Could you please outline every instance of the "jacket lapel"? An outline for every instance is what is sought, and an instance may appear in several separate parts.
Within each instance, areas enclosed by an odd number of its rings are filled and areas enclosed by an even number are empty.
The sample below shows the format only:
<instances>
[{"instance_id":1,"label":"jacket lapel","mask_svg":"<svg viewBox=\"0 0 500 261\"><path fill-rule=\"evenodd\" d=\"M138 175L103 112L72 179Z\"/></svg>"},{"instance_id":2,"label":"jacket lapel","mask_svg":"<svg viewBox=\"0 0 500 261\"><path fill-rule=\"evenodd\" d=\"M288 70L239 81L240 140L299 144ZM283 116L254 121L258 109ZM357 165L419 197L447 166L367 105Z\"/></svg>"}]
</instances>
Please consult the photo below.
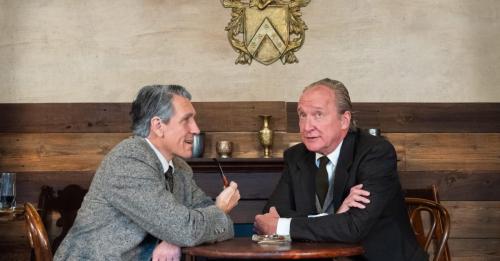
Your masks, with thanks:
<instances>
[{"instance_id":1,"label":"jacket lapel","mask_svg":"<svg viewBox=\"0 0 500 261\"><path fill-rule=\"evenodd\" d=\"M339 208L343 200L343 195L348 181L349 175L348 171L353 161L355 149L355 140L356 132L349 132L342 144L340 153L336 168L335 169L333 197L334 204L334 208L337 209Z\"/></svg>"},{"instance_id":2,"label":"jacket lapel","mask_svg":"<svg viewBox=\"0 0 500 261\"><path fill-rule=\"evenodd\" d=\"M315 174L318 169L315 164L315 153L305 150L304 149L304 154L297 163L298 171L298 191L305 191L304 195L302 195L307 203L306 205L311 206L315 206L316 199L315 188ZM299 209L296 210L300 211ZM309 210L305 211L308 212Z\"/></svg>"}]
</instances>

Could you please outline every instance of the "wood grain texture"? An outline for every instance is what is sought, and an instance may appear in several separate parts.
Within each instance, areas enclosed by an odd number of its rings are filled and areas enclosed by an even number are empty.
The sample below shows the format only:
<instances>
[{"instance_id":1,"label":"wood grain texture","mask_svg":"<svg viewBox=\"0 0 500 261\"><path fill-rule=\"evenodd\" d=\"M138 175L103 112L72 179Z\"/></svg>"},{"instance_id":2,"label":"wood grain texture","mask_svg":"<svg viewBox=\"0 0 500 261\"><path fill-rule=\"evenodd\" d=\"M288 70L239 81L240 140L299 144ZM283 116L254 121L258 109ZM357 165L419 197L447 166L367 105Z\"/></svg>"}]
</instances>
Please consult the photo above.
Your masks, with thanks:
<instances>
[{"instance_id":1,"label":"wood grain texture","mask_svg":"<svg viewBox=\"0 0 500 261\"><path fill-rule=\"evenodd\" d=\"M405 134L405 170L434 170L438 169L445 170L496 170L500 169L500 134L474 133L449 133L445 135L434 133L422 133L420 134Z\"/></svg>"},{"instance_id":2,"label":"wood grain texture","mask_svg":"<svg viewBox=\"0 0 500 261\"><path fill-rule=\"evenodd\" d=\"M0 124L0 132L13 132L22 133L26 132L30 133L37 132L41 133L48 132L118 132L130 132L131 121L129 117L130 107L130 103L33 103L28 104L0 104L0 113L1 117Z\"/></svg>"},{"instance_id":3,"label":"wood grain texture","mask_svg":"<svg viewBox=\"0 0 500 261\"><path fill-rule=\"evenodd\" d=\"M487 239L463 238L453 238L448 241L453 261L469 261L486 260L490 261L496 260L496 261L500 260L500 239L496 238L496 239L491 238Z\"/></svg>"},{"instance_id":4,"label":"wood grain texture","mask_svg":"<svg viewBox=\"0 0 500 261\"><path fill-rule=\"evenodd\" d=\"M457 171L400 171L400 181L403 187L409 189L426 188L433 184L436 184L438 188L439 194L441 200L457 200L455 201L465 200L474 201L472 200L483 201L500 200L500 190L497 188L500 183L500 171L467 171L463 172Z\"/></svg>"},{"instance_id":5,"label":"wood grain texture","mask_svg":"<svg viewBox=\"0 0 500 261\"><path fill-rule=\"evenodd\" d=\"M94 170L107 152L119 142L131 134L125 133L0 133L0 171L71 171ZM500 133L421 133L417 134L403 133L388 133L383 136L393 143L398 155L398 168L402 171L455 171L464 172L481 170L482 171L495 171L500 170ZM258 142L256 132L206 132L205 152L204 157L208 158L217 157L215 150L215 145L218 140L228 140L233 142L233 158L258 158L263 156L262 147ZM301 141L298 133L275 132L272 153L273 157L281 158L283 152L291 142Z\"/></svg>"},{"instance_id":6,"label":"wood grain texture","mask_svg":"<svg viewBox=\"0 0 500 261\"><path fill-rule=\"evenodd\" d=\"M131 103L47 103L29 104L0 104L0 132L33 133L105 133L109 132L120 133L131 133L131 120L129 116ZM201 131L258 131L262 126L262 121L258 115L265 114L273 116L269 126L275 131L286 131L286 119L285 102L193 102L197 114L196 119Z\"/></svg>"},{"instance_id":7,"label":"wood grain texture","mask_svg":"<svg viewBox=\"0 0 500 261\"><path fill-rule=\"evenodd\" d=\"M500 103L352 103L359 127L368 128L379 128L384 132L421 133L429 132L440 133L446 132L455 133L489 133L500 132ZM0 104L0 132L91 132L95 133L104 132L130 132L130 103L24 103L19 104ZM262 126L258 114L267 114L272 115L271 128L278 131L298 132L297 103L293 102L273 101L275 102L192 102L198 113L197 120L202 130L207 131L257 131Z\"/></svg>"},{"instance_id":8,"label":"wood grain texture","mask_svg":"<svg viewBox=\"0 0 500 261\"><path fill-rule=\"evenodd\" d=\"M21 134L15 134L5 133L0 135L0 169L3 171L74 171L95 170L104 156L119 142L129 136L129 134L123 133L58 133L29 134L25 133Z\"/></svg>"},{"instance_id":9,"label":"wood grain texture","mask_svg":"<svg viewBox=\"0 0 500 261\"><path fill-rule=\"evenodd\" d=\"M451 226L450 237L455 238L500 238L500 201L441 201L441 202L450 214L451 222Z\"/></svg>"},{"instance_id":10,"label":"wood grain texture","mask_svg":"<svg viewBox=\"0 0 500 261\"><path fill-rule=\"evenodd\" d=\"M272 116L269 127L276 131L286 131L286 119L285 102L194 102L193 104L197 112L196 119L201 130L209 132L216 131L234 132L241 131L259 131L262 127L262 119L258 116L263 114Z\"/></svg>"},{"instance_id":11,"label":"wood grain texture","mask_svg":"<svg viewBox=\"0 0 500 261\"><path fill-rule=\"evenodd\" d=\"M353 113L359 127L366 128L377 128L381 129L382 133L389 132L412 133L424 133L428 132L439 133L493 133L500 132L500 103L353 103ZM288 117L287 128L287 132L298 132L297 103L291 102L287 102L287 109Z\"/></svg>"}]
</instances>

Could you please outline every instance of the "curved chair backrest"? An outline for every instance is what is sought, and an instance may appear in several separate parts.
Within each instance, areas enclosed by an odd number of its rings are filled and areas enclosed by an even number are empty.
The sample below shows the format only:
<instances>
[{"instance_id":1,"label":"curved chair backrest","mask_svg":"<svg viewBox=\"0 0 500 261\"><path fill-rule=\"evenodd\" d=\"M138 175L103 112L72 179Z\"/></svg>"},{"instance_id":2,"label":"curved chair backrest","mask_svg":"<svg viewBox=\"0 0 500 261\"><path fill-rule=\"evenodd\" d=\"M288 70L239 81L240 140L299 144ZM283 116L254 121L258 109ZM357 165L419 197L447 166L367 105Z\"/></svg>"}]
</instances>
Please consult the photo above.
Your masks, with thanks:
<instances>
[{"instance_id":1,"label":"curved chair backrest","mask_svg":"<svg viewBox=\"0 0 500 261\"><path fill-rule=\"evenodd\" d=\"M425 251L429 253L431 242L434 242L434 260L436 261L441 259L445 252L445 247L449 236L450 226L450 217L448 211L440 204L430 200L418 198L412 198L406 197L405 200L408 207L408 211L411 223L414 229L417 239L422 239L424 240L419 240ZM423 228L421 223L423 218L427 216L430 218L428 227Z\"/></svg>"},{"instance_id":2,"label":"curved chair backrest","mask_svg":"<svg viewBox=\"0 0 500 261\"><path fill-rule=\"evenodd\" d=\"M35 260L40 261L52 261L52 253L47 233L39 214L34 206L30 203L25 203L24 205L25 209L26 229L31 248L34 250L35 256Z\"/></svg>"}]
</instances>

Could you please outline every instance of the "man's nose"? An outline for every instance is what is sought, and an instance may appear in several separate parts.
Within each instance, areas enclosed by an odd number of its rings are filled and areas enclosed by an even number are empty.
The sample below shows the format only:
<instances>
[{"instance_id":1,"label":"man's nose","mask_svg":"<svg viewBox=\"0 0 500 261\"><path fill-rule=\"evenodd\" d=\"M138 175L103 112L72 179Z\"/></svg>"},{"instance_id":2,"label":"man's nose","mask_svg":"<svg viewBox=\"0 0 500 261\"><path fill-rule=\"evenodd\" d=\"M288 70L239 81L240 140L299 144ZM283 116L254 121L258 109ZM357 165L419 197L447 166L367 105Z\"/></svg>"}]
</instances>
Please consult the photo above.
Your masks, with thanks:
<instances>
[{"instance_id":1,"label":"man's nose","mask_svg":"<svg viewBox=\"0 0 500 261\"><path fill-rule=\"evenodd\" d=\"M304 132L308 132L314 129L314 126L309 117L307 117L302 120L302 131Z\"/></svg>"},{"instance_id":2,"label":"man's nose","mask_svg":"<svg viewBox=\"0 0 500 261\"><path fill-rule=\"evenodd\" d=\"M195 120L194 119L191 127L191 133L195 134L199 134L200 132L200 130Z\"/></svg>"}]
</instances>

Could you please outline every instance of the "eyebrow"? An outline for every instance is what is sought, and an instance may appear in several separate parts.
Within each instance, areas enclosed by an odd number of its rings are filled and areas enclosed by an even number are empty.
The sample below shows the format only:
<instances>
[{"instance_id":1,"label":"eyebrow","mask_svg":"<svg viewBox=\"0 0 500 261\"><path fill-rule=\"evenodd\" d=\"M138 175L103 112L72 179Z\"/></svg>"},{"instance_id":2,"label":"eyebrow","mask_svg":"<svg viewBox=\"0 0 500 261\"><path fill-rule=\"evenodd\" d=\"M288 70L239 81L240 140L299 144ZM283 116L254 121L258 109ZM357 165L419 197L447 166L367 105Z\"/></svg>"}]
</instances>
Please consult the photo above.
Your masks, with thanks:
<instances>
[{"instance_id":1,"label":"eyebrow","mask_svg":"<svg viewBox=\"0 0 500 261\"><path fill-rule=\"evenodd\" d=\"M188 113L181 118L181 120L186 120L190 118L195 116L195 113L190 113L192 112Z\"/></svg>"}]
</instances>

